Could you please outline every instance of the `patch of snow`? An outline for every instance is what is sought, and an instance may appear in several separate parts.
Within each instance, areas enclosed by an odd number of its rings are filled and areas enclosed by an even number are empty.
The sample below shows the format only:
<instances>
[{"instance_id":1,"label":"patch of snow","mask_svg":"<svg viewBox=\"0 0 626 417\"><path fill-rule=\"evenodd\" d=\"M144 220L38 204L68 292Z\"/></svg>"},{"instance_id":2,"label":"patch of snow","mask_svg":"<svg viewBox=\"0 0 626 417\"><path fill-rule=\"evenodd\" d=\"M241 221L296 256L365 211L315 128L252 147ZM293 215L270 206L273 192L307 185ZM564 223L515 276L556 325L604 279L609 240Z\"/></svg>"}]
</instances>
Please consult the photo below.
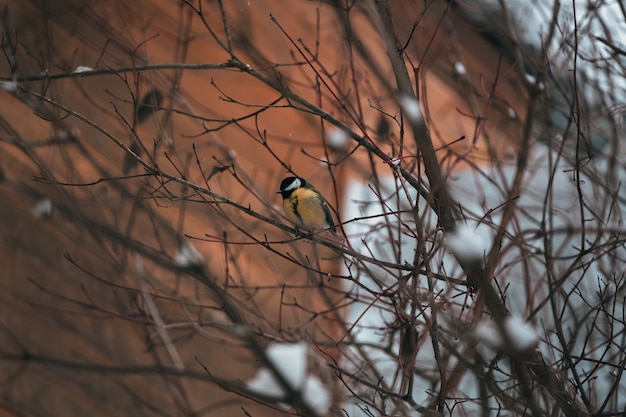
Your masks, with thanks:
<instances>
[{"instance_id":1,"label":"patch of snow","mask_svg":"<svg viewBox=\"0 0 626 417\"><path fill-rule=\"evenodd\" d=\"M279 383L272 374L269 369L261 368L252 379L247 382L248 388L258 394L275 398L278 400L283 398L285 394Z\"/></svg>"},{"instance_id":2,"label":"patch of snow","mask_svg":"<svg viewBox=\"0 0 626 417\"><path fill-rule=\"evenodd\" d=\"M465 224L460 224L454 232L447 234L446 239L446 245L450 250L458 259L467 261L483 259L488 248L488 241L477 229Z\"/></svg>"},{"instance_id":3,"label":"patch of snow","mask_svg":"<svg viewBox=\"0 0 626 417\"><path fill-rule=\"evenodd\" d=\"M327 130L325 137L327 145L335 152L344 152L350 142L350 139L346 132L342 129L333 127Z\"/></svg>"},{"instance_id":4,"label":"patch of snow","mask_svg":"<svg viewBox=\"0 0 626 417\"><path fill-rule=\"evenodd\" d=\"M532 326L525 322L521 318L514 316L510 316L505 319L504 324L504 329L508 338L511 343L510 350L519 352L527 350L533 347L539 342L539 338ZM474 328L474 337L488 346L495 349L502 349L504 346L504 338L493 321L483 321Z\"/></svg>"},{"instance_id":5,"label":"patch of snow","mask_svg":"<svg viewBox=\"0 0 626 417\"><path fill-rule=\"evenodd\" d=\"M309 376L306 381L303 391L303 398L308 405L320 415L326 415L332 404L332 399L329 391L322 383L318 377L314 376Z\"/></svg>"},{"instance_id":6,"label":"patch of snow","mask_svg":"<svg viewBox=\"0 0 626 417\"><path fill-rule=\"evenodd\" d=\"M307 373L307 357L308 347L304 342L294 344L273 344L267 347L266 353L273 367L289 385L292 389L300 392L305 402L320 415L325 415L331 407L331 394L322 383L318 377ZM279 401L285 399L286 394L284 389L271 371L266 368L261 368L247 384L248 388L259 394L272 397Z\"/></svg>"},{"instance_id":7,"label":"patch of snow","mask_svg":"<svg viewBox=\"0 0 626 417\"><path fill-rule=\"evenodd\" d=\"M188 242L184 242L179 248L175 256L175 261L176 265L182 268L200 267L205 263L205 259L195 247L195 246Z\"/></svg>"},{"instance_id":8,"label":"patch of snow","mask_svg":"<svg viewBox=\"0 0 626 417\"><path fill-rule=\"evenodd\" d=\"M500 349L503 345L503 340L495 325L492 321L482 321L474 328L473 333L475 338L480 341L493 348Z\"/></svg>"},{"instance_id":9,"label":"patch of snow","mask_svg":"<svg viewBox=\"0 0 626 417\"><path fill-rule=\"evenodd\" d=\"M456 61L454 65L453 74L459 76L465 76L467 73L467 71L463 63L459 61Z\"/></svg>"},{"instance_id":10,"label":"patch of snow","mask_svg":"<svg viewBox=\"0 0 626 417\"><path fill-rule=\"evenodd\" d=\"M43 218L51 216L53 211L53 205L51 200L45 197L37 200L35 204L31 209L32 215L36 218Z\"/></svg>"},{"instance_id":11,"label":"patch of snow","mask_svg":"<svg viewBox=\"0 0 626 417\"><path fill-rule=\"evenodd\" d=\"M402 96L399 101L402 109L406 115L412 122L417 123L423 122L423 115L418 101L416 98L407 96Z\"/></svg>"},{"instance_id":12,"label":"patch of snow","mask_svg":"<svg viewBox=\"0 0 626 417\"><path fill-rule=\"evenodd\" d=\"M524 351L529 349L536 345L539 341L539 337L533 327L519 317L511 316L505 320L504 324L505 330L513 346L511 347L516 351Z\"/></svg>"},{"instance_id":13,"label":"patch of snow","mask_svg":"<svg viewBox=\"0 0 626 417\"><path fill-rule=\"evenodd\" d=\"M507 110L509 118L516 120L518 117L517 113L514 108L509 106Z\"/></svg>"},{"instance_id":14,"label":"patch of snow","mask_svg":"<svg viewBox=\"0 0 626 417\"><path fill-rule=\"evenodd\" d=\"M74 71L74 73L83 73L90 72L94 70L93 68L86 66L79 65Z\"/></svg>"},{"instance_id":15,"label":"patch of snow","mask_svg":"<svg viewBox=\"0 0 626 417\"><path fill-rule=\"evenodd\" d=\"M268 347L266 352L268 357L277 371L282 375L292 388L298 389L302 388L306 376L307 358L307 352L308 348L305 343L297 343L295 344L273 344Z\"/></svg>"},{"instance_id":16,"label":"patch of snow","mask_svg":"<svg viewBox=\"0 0 626 417\"><path fill-rule=\"evenodd\" d=\"M0 88L1 88L6 91L13 93L13 92L17 91L18 87L18 83L15 81L0 81Z\"/></svg>"}]
</instances>

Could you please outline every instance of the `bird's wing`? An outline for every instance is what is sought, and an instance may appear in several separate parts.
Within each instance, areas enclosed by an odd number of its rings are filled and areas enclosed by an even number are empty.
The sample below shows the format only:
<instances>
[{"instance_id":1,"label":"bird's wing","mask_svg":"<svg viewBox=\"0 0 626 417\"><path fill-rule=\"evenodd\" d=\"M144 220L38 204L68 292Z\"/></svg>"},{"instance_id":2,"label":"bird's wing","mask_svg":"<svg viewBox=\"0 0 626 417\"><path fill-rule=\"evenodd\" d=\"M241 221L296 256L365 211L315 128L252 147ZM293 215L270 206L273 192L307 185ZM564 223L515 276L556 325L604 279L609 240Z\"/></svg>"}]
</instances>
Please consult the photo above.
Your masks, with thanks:
<instances>
[{"instance_id":1,"label":"bird's wing","mask_svg":"<svg viewBox=\"0 0 626 417\"><path fill-rule=\"evenodd\" d=\"M325 215L326 221L329 227L329 229L332 233L336 234L337 233L334 225L334 220L331 213L330 209L326 202L322 200L322 205Z\"/></svg>"}]
</instances>

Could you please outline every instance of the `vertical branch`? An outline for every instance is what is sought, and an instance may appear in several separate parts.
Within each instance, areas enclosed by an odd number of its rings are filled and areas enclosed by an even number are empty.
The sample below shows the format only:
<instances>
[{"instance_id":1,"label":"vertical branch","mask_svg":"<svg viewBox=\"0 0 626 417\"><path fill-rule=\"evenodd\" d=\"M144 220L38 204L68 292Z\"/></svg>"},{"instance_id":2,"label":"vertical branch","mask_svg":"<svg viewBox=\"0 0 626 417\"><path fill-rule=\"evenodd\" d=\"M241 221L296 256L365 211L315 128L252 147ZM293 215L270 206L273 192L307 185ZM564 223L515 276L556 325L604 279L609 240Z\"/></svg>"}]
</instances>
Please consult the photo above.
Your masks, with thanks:
<instances>
[{"instance_id":1,"label":"vertical branch","mask_svg":"<svg viewBox=\"0 0 626 417\"><path fill-rule=\"evenodd\" d=\"M438 159L435 152L434 146L424 119L421 112L420 117L408 117L413 133L413 138L422 157L425 172L430 184L430 198L434 203L436 213L438 217L438 224L446 231L453 231L456 226L455 211L451 202ZM385 43L387 52L396 80L398 96L400 100L413 100L418 107L420 105L413 88L403 57L404 49L397 39L391 14L391 6L388 0L374 0L382 23L382 38Z\"/></svg>"}]
</instances>

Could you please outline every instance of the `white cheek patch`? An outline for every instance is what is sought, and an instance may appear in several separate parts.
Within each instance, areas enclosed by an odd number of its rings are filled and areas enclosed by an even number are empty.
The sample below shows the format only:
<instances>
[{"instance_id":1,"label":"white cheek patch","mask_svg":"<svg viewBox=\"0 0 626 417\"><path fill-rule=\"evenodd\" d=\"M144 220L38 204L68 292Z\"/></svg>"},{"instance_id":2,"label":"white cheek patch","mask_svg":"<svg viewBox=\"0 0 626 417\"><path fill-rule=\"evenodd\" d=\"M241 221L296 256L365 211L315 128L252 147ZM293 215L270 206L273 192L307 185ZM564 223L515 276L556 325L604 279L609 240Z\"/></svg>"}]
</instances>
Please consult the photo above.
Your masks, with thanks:
<instances>
[{"instance_id":1,"label":"white cheek patch","mask_svg":"<svg viewBox=\"0 0 626 417\"><path fill-rule=\"evenodd\" d=\"M285 191L292 191L302 186L301 180L297 178L293 180L290 185L285 188Z\"/></svg>"}]
</instances>

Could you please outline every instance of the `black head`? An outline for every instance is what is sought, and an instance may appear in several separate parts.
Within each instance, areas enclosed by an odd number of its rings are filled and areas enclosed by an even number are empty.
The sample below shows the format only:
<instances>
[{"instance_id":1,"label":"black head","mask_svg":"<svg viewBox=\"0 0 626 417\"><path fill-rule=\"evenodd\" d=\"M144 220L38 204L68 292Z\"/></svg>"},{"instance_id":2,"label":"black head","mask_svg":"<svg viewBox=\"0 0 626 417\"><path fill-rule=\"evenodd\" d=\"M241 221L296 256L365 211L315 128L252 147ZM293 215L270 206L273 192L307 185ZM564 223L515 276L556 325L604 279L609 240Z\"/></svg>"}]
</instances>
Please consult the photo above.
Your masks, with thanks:
<instances>
[{"instance_id":1,"label":"black head","mask_svg":"<svg viewBox=\"0 0 626 417\"><path fill-rule=\"evenodd\" d=\"M292 192L297 189L306 186L306 180L300 177L288 177L283 179L280 186L278 193L282 194L283 198L289 197Z\"/></svg>"}]
</instances>

